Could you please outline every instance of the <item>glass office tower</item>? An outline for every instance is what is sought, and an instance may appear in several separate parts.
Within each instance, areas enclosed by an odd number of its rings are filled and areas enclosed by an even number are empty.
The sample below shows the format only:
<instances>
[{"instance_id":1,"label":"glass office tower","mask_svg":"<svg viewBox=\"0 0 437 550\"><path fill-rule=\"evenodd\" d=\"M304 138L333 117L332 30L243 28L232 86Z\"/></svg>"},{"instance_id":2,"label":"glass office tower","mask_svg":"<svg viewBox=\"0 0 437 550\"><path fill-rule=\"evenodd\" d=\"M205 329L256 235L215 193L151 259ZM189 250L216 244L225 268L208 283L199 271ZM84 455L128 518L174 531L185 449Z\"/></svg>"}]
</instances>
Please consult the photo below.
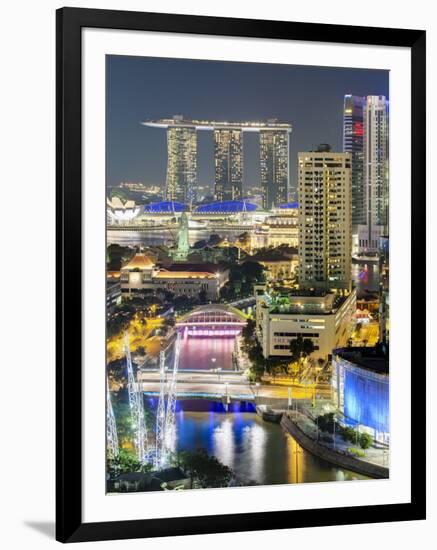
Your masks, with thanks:
<instances>
[{"instance_id":1,"label":"glass office tower","mask_svg":"<svg viewBox=\"0 0 437 550\"><path fill-rule=\"evenodd\" d=\"M377 250L379 246L379 237L388 234L389 179L389 119L388 102L385 96L367 96L364 112L364 177L366 193L366 232L361 237L361 245L368 250Z\"/></svg>"},{"instance_id":2,"label":"glass office tower","mask_svg":"<svg viewBox=\"0 0 437 550\"><path fill-rule=\"evenodd\" d=\"M351 153L351 161L352 209L352 225L366 224L366 208L364 178L364 114L365 98L351 95L345 95L344 99L343 122L343 151Z\"/></svg>"}]
</instances>

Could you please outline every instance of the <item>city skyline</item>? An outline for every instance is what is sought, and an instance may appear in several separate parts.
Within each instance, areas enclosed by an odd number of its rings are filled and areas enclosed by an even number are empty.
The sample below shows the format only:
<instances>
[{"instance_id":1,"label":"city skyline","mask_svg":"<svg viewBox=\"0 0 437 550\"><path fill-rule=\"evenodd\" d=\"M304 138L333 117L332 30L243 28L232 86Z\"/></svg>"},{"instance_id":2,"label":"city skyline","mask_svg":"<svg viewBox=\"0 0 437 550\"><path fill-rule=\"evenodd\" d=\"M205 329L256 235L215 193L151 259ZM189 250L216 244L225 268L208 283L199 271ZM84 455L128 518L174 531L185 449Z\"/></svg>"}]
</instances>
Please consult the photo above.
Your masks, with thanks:
<instances>
[{"instance_id":1,"label":"city skyline","mask_svg":"<svg viewBox=\"0 0 437 550\"><path fill-rule=\"evenodd\" d=\"M106 490L110 493L334 481L389 477L390 430L389 415L389 349L390 343L388 197L389 159L388 72L348 69L162 59L108 58L107 95L107 184L130 181L119 189L107 188L107 261L106 282L107 327Z\"/></svg>"},{"instance_id":2,"label":"city skyline","mask_svg":"<svg viewBox=\"0 0 437 550\"><path fill-rule=\"evenodd\" d=\"M208 61L164 59L160 58L134 58L126 56L107 56L107 185L113 187L124 181L136 181L166 187L167 147L165 132L158 136L155 129L142 126L144 120L167 118L180 114L189 119L242 120L266 120L275 118L291 122L294 130L290 136L289 175L289 188L292 193L297 187L297 153L315 149L320 142L330 143L334 151L343 151L343 107L344 95L349 93L360 96L373 95L385 95L388 99L388 72L375 70ZM201 132L198 138L197 186L207 186L213 193L215 176L213 135L209 132ZM258 137L247 133L244 140L243 167L243 195L247 194L247 188L261 186L261 174ZM182 87L174 82L183 83Z\"/></svg>"}]
</instances>

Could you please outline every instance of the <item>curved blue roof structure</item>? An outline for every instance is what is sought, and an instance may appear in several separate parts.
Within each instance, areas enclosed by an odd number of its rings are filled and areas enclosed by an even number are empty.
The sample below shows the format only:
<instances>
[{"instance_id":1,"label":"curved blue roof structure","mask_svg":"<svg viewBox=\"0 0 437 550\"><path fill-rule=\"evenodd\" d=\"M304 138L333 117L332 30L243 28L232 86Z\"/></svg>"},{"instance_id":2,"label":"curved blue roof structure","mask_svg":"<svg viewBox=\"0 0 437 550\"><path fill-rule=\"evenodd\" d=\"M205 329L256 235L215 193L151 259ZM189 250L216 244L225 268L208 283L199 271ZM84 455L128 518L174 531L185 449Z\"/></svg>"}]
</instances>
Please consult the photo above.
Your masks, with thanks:
<instances>
[{"instance_id":1,"label":"curved blue roof structure","mask_svg":"<svg viewBox=\"0 0 437 550\"><path fill-rule=\"evenodd\" d=\"M282 209L291 209L298 208L298 203L297 201L293 201L293 202L284 203L279 205L278 207Z\"/></svg>"},{"instance_id":2,"label":"curved blue roof structure","mask_svg":"<svg viewBox=\"0 0 437 550\"><path fill-rule=\"evenodd\" d=\"M245 211L250 212L257 210L258 206L250 202L243 200L231 200L227 201L218 201L198 206L195 211L198 213L236 213Z\"/></svg>"},{"instance_id":3,"label":"curved blue roof structure","mask_svg":"<svg viewBox=\"0 0 437 550\"><path fill-rule=\"evenodd\" d=\"M182 203L174 201L163 201L159 202L154 202L144 206L144 213L165 213L182 212L186 209L186 205Z\"/></svg>"}]
</instances>

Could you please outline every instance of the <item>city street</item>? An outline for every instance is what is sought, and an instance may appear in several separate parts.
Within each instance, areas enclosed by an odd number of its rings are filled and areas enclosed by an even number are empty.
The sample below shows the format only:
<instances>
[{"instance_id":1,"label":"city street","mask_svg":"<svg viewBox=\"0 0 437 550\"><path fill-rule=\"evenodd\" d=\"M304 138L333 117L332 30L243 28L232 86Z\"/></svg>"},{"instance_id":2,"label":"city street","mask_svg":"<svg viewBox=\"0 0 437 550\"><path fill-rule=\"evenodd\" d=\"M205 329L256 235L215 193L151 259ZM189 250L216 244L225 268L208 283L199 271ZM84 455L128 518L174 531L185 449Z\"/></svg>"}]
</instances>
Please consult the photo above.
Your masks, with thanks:
<instances>
[{"instance_id":1,"label":"city street","mask_svg":"<svg viewBox=\"0 0 437 550\"><path fill-rule=\"evenodd\" d=\"M369 347L373 347L378 343L379 337L379 323L376 321L371 321L368 323L362 324L360 329L358 332L355 330L352 335L352 346L361 346L365 345Z\"/></svg>"}]
</instances>

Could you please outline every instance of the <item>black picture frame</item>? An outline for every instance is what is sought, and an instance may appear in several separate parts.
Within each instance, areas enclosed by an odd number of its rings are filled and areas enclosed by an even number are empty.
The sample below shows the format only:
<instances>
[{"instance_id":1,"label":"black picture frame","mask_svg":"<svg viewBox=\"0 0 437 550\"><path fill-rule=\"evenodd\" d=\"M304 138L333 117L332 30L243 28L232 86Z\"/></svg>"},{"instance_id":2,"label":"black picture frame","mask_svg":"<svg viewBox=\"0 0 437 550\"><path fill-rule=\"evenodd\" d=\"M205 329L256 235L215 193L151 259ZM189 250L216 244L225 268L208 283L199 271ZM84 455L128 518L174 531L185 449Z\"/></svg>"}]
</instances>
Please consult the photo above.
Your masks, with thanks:
<instances>
[{"instance_id":1,"label":"black picture frame","mask_svg":"<svg viewBox=\"0 0 437 550\"><path fill-rule=\"evenodd\" d=\"M421 30L414 30L256 20L73 8L61 8L56 13L57 113L57 321L56 444L56 539L62 542L88 541L212 533L286 528L399 521L425 519L425 473L426 469L425 446L425 333L422 323L414 320L425 318L425 73L426 32ZM411 503L320 509L232 514L209 516L86 523L82 522L82 485L81 378L82 304L81 272L82 268L81 171L81 109L82 57L81 32L83 28L119 29L292 40L405 47L411 49L412 86L411 90L412 184L412 289L412 347L415 356L411 358L411 424L414 428L411 434Z\"/></svg>"}]
</instances>

